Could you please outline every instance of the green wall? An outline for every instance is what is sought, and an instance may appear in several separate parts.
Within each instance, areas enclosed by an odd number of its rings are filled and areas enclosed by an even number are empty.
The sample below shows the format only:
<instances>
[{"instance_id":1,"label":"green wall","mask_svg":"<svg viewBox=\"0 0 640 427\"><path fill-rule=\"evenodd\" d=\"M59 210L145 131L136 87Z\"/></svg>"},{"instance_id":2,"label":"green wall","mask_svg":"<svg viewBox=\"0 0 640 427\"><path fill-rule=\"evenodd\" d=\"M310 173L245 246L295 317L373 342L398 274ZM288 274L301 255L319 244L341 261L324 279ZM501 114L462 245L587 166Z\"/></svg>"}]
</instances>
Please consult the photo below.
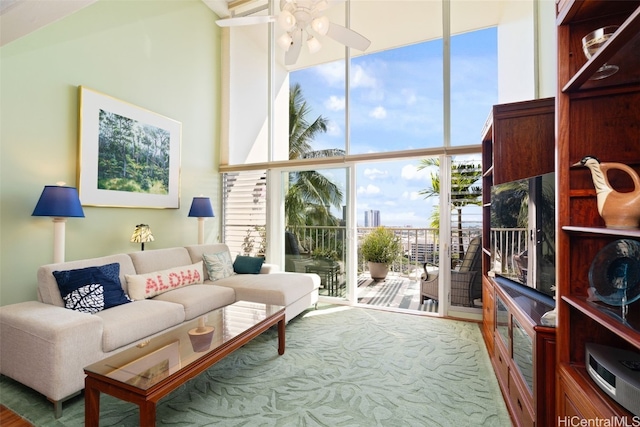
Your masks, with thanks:
<instances>
[{"instance_id":1,"label":"green wall","mask_svg":"<svg viewBox=\"0 0 640 427\"><path fill-rule=\"evenodd\" d=\"M35 299L37 268L53 260L53 225L50 218L30 216L44 187L62 181L76 187L78 145L78 86L81 85L182 122L180 209L143 209L96 207L84 207L85 218L70 218L66 225L66 261L139 250L139 245L128 242L136 223L149 223L156 239L144 248L155 249L197 243L197 219L187 217L192 197L202 194L211 197L215 214L220 213L220 178L218 172L218 138L220 126L220 29L214 24L217 17L201 0L127 1L100 0L76 13L0 48L0 306ZM220 216L205 221L205 240L211 243L219 240Z\"/></svg>"}]
</instances>

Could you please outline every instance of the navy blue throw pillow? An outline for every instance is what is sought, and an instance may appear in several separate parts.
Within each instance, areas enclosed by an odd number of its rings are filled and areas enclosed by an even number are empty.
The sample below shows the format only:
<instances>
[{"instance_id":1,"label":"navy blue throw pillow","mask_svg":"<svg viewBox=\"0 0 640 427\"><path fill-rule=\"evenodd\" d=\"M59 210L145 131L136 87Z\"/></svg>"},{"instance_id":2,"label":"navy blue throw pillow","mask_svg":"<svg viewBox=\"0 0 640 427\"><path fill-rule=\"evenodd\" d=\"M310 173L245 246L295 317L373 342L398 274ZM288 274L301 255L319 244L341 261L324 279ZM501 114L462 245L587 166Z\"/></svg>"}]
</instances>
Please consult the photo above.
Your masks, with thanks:
<instances>
[{"instance_id":1,"label":"navy blue throw pillow","mask_svg":"<svg viewBox=\"0 0 640 427\"><path fill-rule=\"evenodd\" d=\"M264 261L264 259L259 257L255 257L245 256L238 255L235 260L233 264L233 268L235 273L242 274L259 274Z\"/></svg>"},{"instance_id":2,"label":"navy blue throw pillow","mask_svg":"<svg viewBox=\"0 0 640 427\"><path fill-rule=\"evenodd\" d=\"M63 299L73 292L87 285L98 284L103 287L104 299L104 309L131 302L124 292L121 286L119 277L120 269L119 262L105 265L96 267L89 267L80 269L61 271L54 271L53 274L56 280Z\"/></svg>"}]
</instances>

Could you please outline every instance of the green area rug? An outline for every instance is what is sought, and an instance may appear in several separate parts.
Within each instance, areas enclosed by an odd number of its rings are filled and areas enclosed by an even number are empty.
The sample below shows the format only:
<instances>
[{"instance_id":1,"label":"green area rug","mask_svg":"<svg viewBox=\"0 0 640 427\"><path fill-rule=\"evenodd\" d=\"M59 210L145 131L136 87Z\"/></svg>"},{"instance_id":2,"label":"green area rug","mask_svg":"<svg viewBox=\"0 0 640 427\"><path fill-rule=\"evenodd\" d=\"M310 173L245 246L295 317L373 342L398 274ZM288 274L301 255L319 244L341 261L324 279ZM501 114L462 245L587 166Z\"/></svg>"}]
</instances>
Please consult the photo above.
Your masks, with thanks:
<instances>
[{"instance_id":1,"label":"green area rug","mask_svg":"<svg viewBox=\"0 0 640 427\"><path fill-rule=\"evenodd\" d=\"M157 425L186 426L222 425L226 426L511 426L510 420L488 357L478 324L444 319L359 308L329 306L307 312L287 324L287 351L280 357L277 353L277 330L271 329L163 399L157 407ZM3 376L0 380L0 402L39 426L82 426L84 421L84 401L81 395L63 404L63 416L55 420L52 405L41 395ZM137 426L139 421L137 407L102 394L101 401L101 426Z\"/></svg>"}]
</instances>

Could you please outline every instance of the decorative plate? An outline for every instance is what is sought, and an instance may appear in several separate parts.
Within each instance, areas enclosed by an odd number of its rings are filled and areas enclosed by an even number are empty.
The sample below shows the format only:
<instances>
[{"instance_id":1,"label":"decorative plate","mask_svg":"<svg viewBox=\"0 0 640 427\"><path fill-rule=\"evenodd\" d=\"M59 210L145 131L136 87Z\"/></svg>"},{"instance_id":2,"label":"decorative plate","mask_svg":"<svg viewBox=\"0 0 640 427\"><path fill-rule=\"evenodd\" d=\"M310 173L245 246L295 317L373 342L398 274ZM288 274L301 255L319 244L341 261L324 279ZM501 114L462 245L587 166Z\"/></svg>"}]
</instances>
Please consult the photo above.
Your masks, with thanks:
<instances>
[{"instance_id":1,"label":"decorative plate","mask_svg":"<svg viewBox=\"0 0 640 427\"><path fill-rule=\"evenodd\" d=\"M592 263L589 272L589 280L591 288L599 300L609 305L618 306L624 305L626 296L626 304L630 304L640 298L640 242L628 239L620 239L607 245L597 254Z\"/></svg>"}]
</instances>

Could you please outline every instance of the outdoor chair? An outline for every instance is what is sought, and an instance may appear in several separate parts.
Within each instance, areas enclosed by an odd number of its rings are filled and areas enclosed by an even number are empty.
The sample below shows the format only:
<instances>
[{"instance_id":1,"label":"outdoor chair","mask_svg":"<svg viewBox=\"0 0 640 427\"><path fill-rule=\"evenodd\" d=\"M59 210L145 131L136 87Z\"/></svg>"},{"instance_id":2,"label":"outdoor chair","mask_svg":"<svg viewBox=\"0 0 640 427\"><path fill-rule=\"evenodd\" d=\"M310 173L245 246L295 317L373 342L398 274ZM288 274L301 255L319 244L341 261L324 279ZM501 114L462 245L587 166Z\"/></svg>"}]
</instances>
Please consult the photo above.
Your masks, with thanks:
<instances>
[{"instance_id":1,"label":"outdoor chair","mask_svg":"<svg viewBox=\"0 0 640 427\"><path fill-rule=\"evenodd\" d=\"M470 242L459 269L451 270L451 305L473 307L475 300L482 297L481 252L481 237L475 237ZM439 300L438 289L438 282L439 270L428 271L426 262L424 265L424 272L421 278L421 304L427 299Z\"/></svg>"},{"instance_id":2,"label":"outdoor chair","mask_svg":"<svg viewBox=\"0 0 640 427\"><path fill-rule=\"evenodd\" d=\"M303 256L297 237L294 233L287 231L285 233L285 271L305 273L306 271L306 265L310 264L314 261L307 254Z\"/></svg>"}]
</instances>

